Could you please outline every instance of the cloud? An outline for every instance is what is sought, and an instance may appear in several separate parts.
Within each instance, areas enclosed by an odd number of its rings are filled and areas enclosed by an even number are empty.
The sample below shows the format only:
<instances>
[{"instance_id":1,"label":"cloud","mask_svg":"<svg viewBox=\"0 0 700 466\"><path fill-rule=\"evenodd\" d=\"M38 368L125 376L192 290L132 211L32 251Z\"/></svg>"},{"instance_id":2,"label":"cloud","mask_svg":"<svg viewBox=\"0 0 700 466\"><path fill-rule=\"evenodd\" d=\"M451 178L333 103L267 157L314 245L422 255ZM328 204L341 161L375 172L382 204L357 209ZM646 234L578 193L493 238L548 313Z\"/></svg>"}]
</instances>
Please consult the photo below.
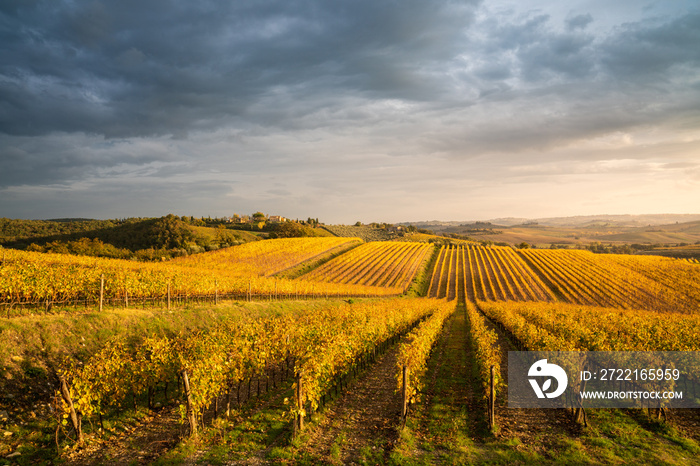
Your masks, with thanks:
<instances>
[{"instance_id":1,"label":"cloud","mask_svg":"<svg viewBox=\"0 0 700 466\"><path fill-rule=\"evenodd\" d=\"M623 79L635 83L653 83L662 85L679 78L683 80L690 78L692 83L697 83L697 69L700 65L700 49L694 45L700 42L700 10L660 24L646 22L626 24L619 27L617 31L601 44L601 63L609 75L617 79Z\"/></svg>"},{"instance_id":2,"label":"cloud","mask_svg":"<svg viewBox=\"0 0 700 466\"><path fill-rule=\"evenodd\" d=\"M566 21L567 30L584 29L593 21L593 17L589 14L580 14L575 16L567 18Z\"/></svg>"},{"instance_id":3,"label":"cloud","mask_svg":"<svg viewBox=\"0 0 700 466\"><path fill-rule=\"evenodd\" d=\"M29 185L64 185L90 177L108 178L114 176L138 174L144 170L151 171L157 170L157 166L182 164L184 160L171 150L171 143L166 140L106 140L93 135L56 133L39 138L0 136L0 189L10 186Z\"/></svg>"},{"instance_id":4,"label":"cloud","mask_svg":"<svg viewBox=\"0 0 700 466\"><path fill-rule=\"evenodd\" d=\"M239 118L256 118L247 109L269 94L291 92L303 99L349 92L390 95L411 99L431 98L439 88L431 77L431 68L454 54L462 30L472 22L473 6L466 2L460 8L449 2L336 2L285 1L202 3L159 1L148 3L127 1L119 2L40 2L16 7L15 15L5 15L6 30L0 70L0 132L16 135L42 135L53 131L78 132L115 137L132 137L169 134L184 135L190 131L216 129Z\"/></svg>"},{"instance_id":5,"label":"cloud","mask_svg":"<svg viewBox=\"0 0 700 466\"><path fill-rule=\"evenodd\" d=\"M227 2L190 2L169 0L104 2L32 1L0 4L0 186L3 210L22 196L36 200L30 189L57 194L76 204L89 187L108 186L114 199L122 185L124 199L137 204L135 192L164 209L165 197L183 199L165 188L168 184L192 191L188 200L219 196L206 204L228 210L229 203L240 202L254 210L282 204L302 217L336 213L339 202L356 214L376 195L373 209L398 212L390 206L408 199L425 206L431 200L455 208L470 195L502 189L509 183L534 182L557 184L556 176L595 176L581 166L617 167L611 160L629 160L623 168L640 176L649 173L641 163L683 163L675 147L694 147L700 122L700 80L700 13L697 9L643 10L634 2L618 4L604 16L584 1L573 5L519 2L510 6L495 2L354 1L274 0ZM106 189L93 202L109 205ZM696 167L688 167L681 176L698 176ZM303 211L313 204L320 212Z\"/></svg>"}]
</instances>

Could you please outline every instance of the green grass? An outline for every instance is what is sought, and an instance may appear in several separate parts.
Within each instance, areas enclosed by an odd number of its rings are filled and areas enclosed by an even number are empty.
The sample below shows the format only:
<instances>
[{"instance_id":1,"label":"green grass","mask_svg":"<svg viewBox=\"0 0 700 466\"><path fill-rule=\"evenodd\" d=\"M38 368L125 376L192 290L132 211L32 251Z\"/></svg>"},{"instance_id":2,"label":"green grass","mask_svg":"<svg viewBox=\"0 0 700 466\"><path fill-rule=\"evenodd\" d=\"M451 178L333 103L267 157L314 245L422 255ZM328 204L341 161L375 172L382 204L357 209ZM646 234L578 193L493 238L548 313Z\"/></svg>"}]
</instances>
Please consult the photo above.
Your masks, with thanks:
<instances>
[{"instance_id":1,"label":"green grass","mask_svg":"<svg viewBox=\"0 0 700 466\"><path fill-rule=\"evenodd\" d=\"M485 419L485 407L478 401L480 388L467 342L468 325L462 307L448 320L430 360L426 390L421 403L412 407L406 426L401 432L398 443L386 460L383 449L371 444L361 451L361 463L402 465L461 464L609 464L700 465L700 447L697 442L682 435L672 425L651 419L641 410L588 410L590 426L577 434L557 433L556 426L538 436L527 439L501 438L489 431ZM120 309L79 316L54 316L23 318L0 322L3 335L15 335L14 346L2 341L7 362L16 366L16 372L4 372L16 378L3 380L5 386L21 387L25 384L45 384L50 382L48 371L41 358L49 358L48 353L71 350L77 335L85 334L85 340L79 339L78 351L89 351L115 335L137 339L148 333L188 331L229 318L300 312L313 306L328 306L328 300L315 301L259 303L222 303L218 307L206 306L174 310L172 314L160 309ZM183 441L155 463L160 465L181 464L194 458L202 464L224 464L254 456L271 464L317 464L322 460L332 464L341 464L345 439L343 433L336 438L327 457L319 458L304 451L306 436L291 441L291 428L284 399L293 396L290 381L285 387L252 400L232 413L230 419L220 418L204 429L199 439ZM11 436L0 438L0 464L54 464L58 462L54 437L55 419L41 415L48 413L48 405L33 405L20 394L9 398L4 391L0 408L9 410L9 419L0 430L12 432ZM106 435L113 436L137 424L150 413L142 408L135 412L130 408L105 419ZM60 448L68 452L73 445L62 432ZM321 411L310 416L312 423L324 419ZM85 421L87 436L99 435ZM18 451L21 456L10 459L4 457Z\"/></svg>"},{"instance_id":2,"label":"green grass","mask_svg":"<svg viewBox=\"0 0 700 466\"><path fill-rule=\"evenodd\" d=\"M311 308L345 305L343 300L317 300L311 301L242 302L222 302L218 305L204 304L171 309L151 308L108 309L102 312L40 316L31 316L0 320L0 409L8 412L8 421L2 424L1 432L12 432L11 436L0 436L0 465L10 463L4 457L17 451L22 455L11 460L16 463L30 464L56 461L57 453L54 433L58 422L50 413L49 399L57 388L55 372L63 357L78 359L89 357L111 339L122 339L135 344L146 337L156 335L172 335L210 329L225 320L280 315L288 313L303 313ZM104 416L105 428L117 430L134 424L149 413L144 407L135 412L131 408ZM84 419L83 428L88 440L100 434L95 419ZM62 452L70 450L75 442L60 432L59 447ZM287 420L271 418L264 429L279 430ZM236 428L226 429L243 440L255 434L254 430L245 435ZM140 407L146 405L144 396L138 399ZM268 415L281 417L284 409ZM175 385L174 380L170 387L171 402ZM177 449L188 452L186 442ZM259 422L254 418L245 422Z\"/></svg>"},{"instance_id":3,"label":"green grass","mask_svg":"<svg viewBox=\"0 0 700 466\"><path fill-rule=\"evenodd\" d=\"M448 321L429 362L428 376L432 380L426 384L431 394L411 414L390 459L391 464L402 465L455 464L551 465L611 464L700 465L700 448L694 440L682 436L672 425L650 419L640 410L589 410L590 427L583 429L580 436L558 431L555 426L527 442L517 438L500 438L489 431L485 421L485 407L464 402L465 397L478 395L480 389L477 376L471 369L474 365L467 350L466 334L468 327L462 307Z\"/></svg>"},{"instance_id":4,"label":"green grass","mask_svg":"<svg viewBox=\"0 0 700 466\"><path fill-rule=\"evenodd\" d=\"M410 297L418 297L427 296L429 286L433 269L438 257L440 248L434 245L432 251L427 254L423 260L423 262L420 266L417 273L406 294Z\"/></svg>"},{"instance_id":5,"label":"green grass","mask_svg":"<svg viewBox=\"0 0 700 466\"><path fill-rule=\"evenodd\" d=\"M216 465L249 458L254 456L274 463L285 462L294 458L288 446L291 436L291 427L284 399L293 396L293 388L290 380L282 388L252 399L237 409L232 410L228 418L223 415L201 430L199 437L195 439L185 439L175 448L154 463L158 465L181 464L196 455L198 463Z\"/></svg>"}]
</instances>

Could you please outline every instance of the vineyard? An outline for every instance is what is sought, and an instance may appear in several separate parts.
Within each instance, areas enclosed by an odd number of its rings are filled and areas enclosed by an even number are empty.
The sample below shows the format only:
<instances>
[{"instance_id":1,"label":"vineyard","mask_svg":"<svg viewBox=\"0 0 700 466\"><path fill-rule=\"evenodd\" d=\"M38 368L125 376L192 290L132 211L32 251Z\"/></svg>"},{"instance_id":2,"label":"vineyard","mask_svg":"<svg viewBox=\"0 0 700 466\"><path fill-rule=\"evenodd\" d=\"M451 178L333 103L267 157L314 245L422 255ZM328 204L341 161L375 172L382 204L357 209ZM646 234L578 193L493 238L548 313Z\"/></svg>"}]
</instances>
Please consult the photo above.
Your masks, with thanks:
<instances>
[{"instance_id":1,"label":"vineyard","mask_svg":"<svg viewBox=\"0 0 700 466\"><path fill-rule=\"evenodd\" d=\"M686 261L650 256L600 255L578 250L543 250L527 249L515 250L509 247L493 246L444 246L440 249L430 282L428 296L432 297L476 301L543 301L666 312L697 313L700 308L700 268Z\"/></svg>"},{"instance_id":2,"label":"vineyard","mask_svg":"<svg viewBox=\"0 0 700 466\"><path fill-rule=\"evenodd\" d=\"M342 404L355 384L386 366L380 383L391 388L382 395L387 401L385 421L430 445L437 437L457 435L456 431L433 433L430 419L448 414L474 437L496 436L498 448L507 448L512 435L541 437L553 445L561 435L585 447L592 463L607 462L598 441L578 433L591 424L614 433L616 425L634 424L636 444L680 445L668 455L700 454L697 414L659 410L648 418L671 417L672 433L646 433L646 423L622 413L584 412L571 401L571 414L534 410L528 414L506 408L508 350L631 351L700 351L700 267L690 262L658 257L621 255L597 255L586 251L522 249L461 243L436 247L432 243L391 241L365 243L358 238L325 238L265 240L157 263L150 263L4 250L0 267L0 295L7 335L21 334L17 327L52 317L51 309L96 320L114 311L101 309L103 300L116 309L128 309L141 299L144 310L159 300L160 313L193 312L181 297L215 296L209 307L216 309L224 298L249 301L256 295L266 300L255 305L270 312L234 311L202 330L180 326L177 333L136 327L132 333L88 343L92 351L65 351L46 359L44 372L55 374L50 428L56 431L46 437L79 456L83 445L91 445L122 422L127 413L151 413L170 405L174 416L163 428L173 430L180 441L219 434L230 454L249 445L231 458L248 458L251 449L293 455L280 463L328 461L328 451L342 446L325 443L321 452L306 442L324 437L313 429L320 413ZM404 440L393 438L380 447L410 462L433 463L432 450L402 449ZM272 429L274 440L259 438L241 443L221 432L224 425L238 436L251 429ZM27 360L51 349L42 348L27 356L2 355L6 364L28 373ZM690 390L700 391L700 369L689 359ZM303 304L272 308L272 303L306 297L318 298ZM266 427L237 427L256 422L256 412L264 412L271 419ZM296 278L280 278L280 274L303 265L309 271ZM657 462L651 447L634 446L641 458ZM538 463L539 453L527 446L527 462ZM355 461L359 453L348 446L343 461ZM425 290L425 298L407 298L408 290ZM358 406L348 420L371 407ZM81 302L79 314L69 307ZM640 442L638 435L655 437Z\"/></svg>"},{"instance_id":3,"label":"vineyard","mask_svg":"<svg viewBox=\"0 0 700 466\"><path fill-rule=\"evenodd\" d=\"M587 351L700 351L700 341L697 337L700 326L700 315L687 316L682 319L678 319L678 314L568 304L538 303L514 303L486 302L478 301L478 307L488 317L500 323L520 341L528 350Z\"/></svg>"},{"instance_id":4,"label":"vineyard","mask_svg":"<svg viewBox=\"0 0 700 466\"><path fill-rule=\"evenodd\" d=\"M230 322L208 332L170 338L148 338L133 348L120 341L112 342L85 362L70 361L59 371L64 390L61 406L66 418L74 419L73 429L78 433L78 442L83 443L82 426L75 413L85 418L95 416L102 422L109 412L124 406L130 396L135 400L142 394L148 394L147 403L150 408L153 393L160 389L167 391L168 384L178 386L178 378L184 386L184 400L179 409L187 423L193 436L202 426L202 416L205 409L224 397L230 410L232 385L280 371L292 371L300 388L296 405L290 407L296 422L302 425L306 406L315 411L322 402L322 397L352 369L353 365L375 353L382 343L404 332L417 322L438 309L451 309L438 302L416 299L412 300L388 300L362 305L318 309L314 312L291 314L267 318Z\"/></svg>"},{"instance_id":5,"label":"vineyard","mask_svg":"<svg viewBox=\"0 0 700 466\"><path fill-rule=\"evenodd\" d=\"M372 242L361 246L328 262L301 278L308 280L332 283L377 286L391 288L401 292L405 292L413 280L427 254L433 249L431 245L420 243L396 242Z\"/></svg>"},{"instance_id":6,"label":"vineyard","mask_svg":"<svg viewBox=\"0 0 700 466\"><path fill-rule=\"evenodd\" d=\"M469 301L480 300L548 301L554 299L552 292L512 248L506 247L459 246L450 248L443 245L432 275L429 290L429 297L454 299L466 297Z\"/></svg>"},{"instance_id":7,"label":"vineyard","mask_svg":"<svg viewBox=\"0 0 700 466\"><path fill-rule=\"evenodd\" d=\"M328 237L324 238L297 238L279 239L272 241L257 241L235 247L222 249L205 254L198 254L172 260L174 264L197 268L225 270L233 270L243 276L262 276L269 277L332 250L345 249L361 244L360 238L349 238Z\"/></svg>"},{"instance_id":8,"label":"vineyard","mask_svg":"<svg viewBox=\"0 0 700 466\"><path fill-rule=\"evenodd\" d=\"M57 305L92 305L106 301L113 305L128 306L130 303L194 299L198 297L250 299L254 297L266 297L373 296L385 296L399 294L397 289L387 287L317 282L273 278L270 275L331 250L356 243L343 238L311 238L298 240L282 240L252 243L162 263L148 263L57 254L46 254L3 249L3 261L0 270L0 303L5 309L5 314L10 317L10 310L31 304L40 310L46 311Z\"/></svg>"}]
</instances>

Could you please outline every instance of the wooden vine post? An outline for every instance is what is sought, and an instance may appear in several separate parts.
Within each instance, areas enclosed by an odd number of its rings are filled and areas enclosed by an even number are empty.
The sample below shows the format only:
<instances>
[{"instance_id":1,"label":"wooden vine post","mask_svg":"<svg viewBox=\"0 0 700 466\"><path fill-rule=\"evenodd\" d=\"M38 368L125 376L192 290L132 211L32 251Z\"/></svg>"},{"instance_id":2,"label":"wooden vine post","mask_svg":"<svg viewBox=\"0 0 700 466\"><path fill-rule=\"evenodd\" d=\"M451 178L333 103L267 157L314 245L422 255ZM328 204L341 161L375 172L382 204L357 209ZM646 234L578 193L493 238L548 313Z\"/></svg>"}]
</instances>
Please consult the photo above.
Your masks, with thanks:
<instances>
[{"instance_id":1,"label":"wooden vine post","mask_svg":"<svg viewBox=\"0 0 700 466\"><path fill-rule=\"evenodd\" d=\"M99 305L99 311L101 312L103 311L104 293L104 274L101 274L100 283Z\"/></svg>"},{"instance_id":2,"label":"wooden vine post","mask_svg":"<svg viewBox=\"0 0 700 466\"><path fill-rule=\"evenodd\" d=\"M667 419L666 410L667 409L663 407L661 403L661 399L658 400L656 415L656 419L660 421L663 416L665 422ZM666 373L666 367L665 363L662 367L662 370L665 375Z\"/></svg>"},{"instance_id":3,"label":"wooden vine post","mask_svg":"<svg viewBox=\"0 0 700 466\"><path fill-rule=\"evenodd\" d=\"M64 401L69 407L71 423L74 430L76 434L77 440L79 445L82 445L84 442L82 431L81 422L75 410L74 406L67 383L64 376L60 374L59 379L61 386L61 394Z\"/></svg>"},{"instance_id":4,"label":"wooden vine post","mask_svg":"<svg viewBox=\"0 0 700 466\"><path fill-rule=\"evenodd\" d=\"M587 415L583 406L582 401L581 392L585 391L587 381L583 380L580 386L578 394L576 394L576 398L577 406L574 411L575 419L579 424L583 424L585 428L588 427L587 420ZM584 370L588 367L584 366Z\"/></svg>"},{"instance_id":5,"label":"wooden vine post","mask_svg":"<svg viewBox=\"0 0 700 466\"><path fill-rule=\"evenodd\" d=\"M197 425L196 414L194 409L187 370L183 370L182 373L183 383L185 391L187 405L187 409L186 414L190 428L190 437L197 437Z\"/></svg>"},{"instance_id":6,"label":"wooden vine post","mask_svg":"<svg viewBox=\"0 0 700 466\"><path fill-rule=\"evenodd\" d=\"M491 364L490 371L490 388L488 416L489 418L489 427L492 431L495 427L495 366Z\"/></svg>"},{"instance_id":7,"label":"wooden vine post","mask_svg":"<svg viewBox=\"0 0 700 466\"><path fill-rule=\"evenodd\" d=\"M294 420L294 426L293 435L295 438L299 435L302 430L304 426L304 422L303 403L303 389L302 382L303 372L299 371L296 375L295 386L295 396L296 412Z\"/></svg>"},{"instance_id":8,"label":"wooden vine post","mask_svg":"<svg viewBox=\"0 0 700 466\"><path fill-rule=\"evenodd\" d=\"M171 284L172 283L168 282L167 291L167 310L171 310Z\"/></svg>"},{"instance_id":9,"label":"wooden vine post","mask_svg":"<svg viewBox=\"0 0 700 466\"><path fill-rule=\"evenodd\" d=\"M402 420L402 428L406 421L407 416L408 404L408 368L404 365L402 368L402 412L401 416Z\"/></svg>"}]
</instances>

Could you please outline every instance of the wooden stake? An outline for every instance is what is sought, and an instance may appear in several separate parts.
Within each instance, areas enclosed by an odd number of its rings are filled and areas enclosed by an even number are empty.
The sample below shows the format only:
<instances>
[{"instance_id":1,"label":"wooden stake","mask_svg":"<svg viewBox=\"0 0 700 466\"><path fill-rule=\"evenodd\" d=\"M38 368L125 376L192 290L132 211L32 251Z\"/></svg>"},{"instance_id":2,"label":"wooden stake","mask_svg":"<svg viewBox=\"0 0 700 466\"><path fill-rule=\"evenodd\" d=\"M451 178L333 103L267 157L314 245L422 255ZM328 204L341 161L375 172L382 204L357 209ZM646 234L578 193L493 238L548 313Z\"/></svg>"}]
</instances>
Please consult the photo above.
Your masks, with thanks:
<instances>
[{"instance_id":1,"label":"wooden stake","mask_svg":"<svg viewBox=\"0 0 700 466\"><path fill-rule=\"evenodd\" d=\"M77 437L78 444L82 445L84 441L82 432L81 423L79 418L75 410L68 387L67 383L64 376L60 374L59 379L61 386L61 394L64 400L68 406L70 411L70 416L72 425Z\"/></svg>"},{"instance_id":2,"label":"wooden stake","mask_svg":"<svg viewBox=\"0 0 700 466\"><path fill-rule=\"evenodd\" d=\"M405 425L406 420L407 416L408 402L408 397L407 374L408 368L404 365L402 368L402 425Z\"/></svg>"},{"instance_id":3,"label":"wooden stake","mask_svg":"<svg viewBox=\"0 0 700 466\"><path fill-rule=\"evenodd\" d=\"M190 428L190 437L197 437L197 424L196 415L194 411L192 398L187 371L183 369L182 375L186 398L187 404L187 417Z\"/></svg>"},{"instance_id":4,"label":"wooden stake","mask_svg":"<svg viewBox=\"0 0 700 466\"><path fill-rule=\"evenodd\" d=\"M495 427L495 366L491 364L490 371L490 388L489 411L489 426L492 431Z\"/></svg>"},{"instance_id":5,"label":"wooden stake","mask_svg":"<svg viewBox=\"0 0 700 466\"><path fill-rule=\"evenodd\" d=\"M104 274L101 275L100 288L99 307L99 311L101 312L103 311L104 291Z\"/></svg>"},{"instance_id":6,"label":"wooden stake","mask_svg":"<svg viewBox=\"0 0 700 466\"><path fill-rule=\"evenodd\" d=\"M231 385L232 385L231 381L227 382L226 403L226 417L228 418L230 417L231 409Z\"/></svg>"},{"instance_id":7,"label":"wooden stake","mask_svg":"<svg viewBox=\"0 0 700 466\"><path fill-rule=\"evenodd\" d=\"M304 418L302 410L303 408L303 391L302 380L303 372L298 372L296 375L295 392L297 413L295 417L294 426L293 436L296 438L300 433L303 428L304 423L303 418Z\"/></svg>"}]
</instances>

